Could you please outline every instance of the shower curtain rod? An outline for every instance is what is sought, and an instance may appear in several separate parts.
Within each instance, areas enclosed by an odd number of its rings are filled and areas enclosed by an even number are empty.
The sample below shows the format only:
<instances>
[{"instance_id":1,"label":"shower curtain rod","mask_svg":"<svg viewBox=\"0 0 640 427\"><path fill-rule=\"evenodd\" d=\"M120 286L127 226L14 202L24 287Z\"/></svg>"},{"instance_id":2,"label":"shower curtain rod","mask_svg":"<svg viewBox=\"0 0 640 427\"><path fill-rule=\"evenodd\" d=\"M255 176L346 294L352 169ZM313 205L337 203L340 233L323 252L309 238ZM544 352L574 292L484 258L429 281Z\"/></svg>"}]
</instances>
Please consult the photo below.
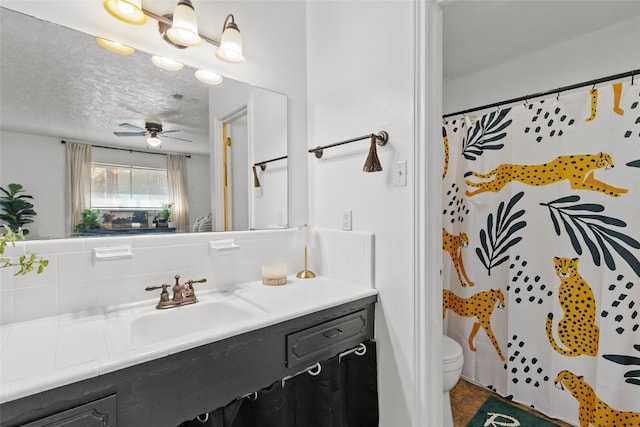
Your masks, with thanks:
<instances>
[{"instance_id":1,"label":"shower curtain rod","mask_svg":"<svg viewBox=\"0 0 640 427\"><path fill-rule=\"evenodd\" d=\"M632 83L636 74L640 74L640 69L636 69L627 72L587 81L542 92L532 94L494 103L469 109L467 109L452 113L444 114L443 118L467 114L471 112L493 108L508 104L520 102L549 95L567 91L591 85L595 86L597 84L627 77L632 77Z\"/></svg>"},{"instance_id":2,"label":"shower curtain rod","mask_svg":"<svg viewBox=\"0 0 640 427\"><path fill-rule=\"evenodd\" d=\"M163 155L174 154L172 153L165 153L153 152L138 150L123 148L106 146L90 144L85 144L95 148L100 148L116 150L141 153L148 154ZM175 154L178 154L183 155L187 158L191 158L191 155L186 155L178 153ZM66 144L67 141L63 140L61 140L61 144Z\"/></svg>"},{"instance_id":3,"label":"shower curtain rod","mask_svg":"<svg viewBox=\"0 0 640 427\"><path fill-rule=\"evenodd\" d=\"M253 167L254 166L259 166L263 172L266 168L266 164L272 162L285 159L289 156L286 155L284 156L283 156L275 158L260 162L254 163Z\"/></svg>"},{"instance_id":4,"label":"shower curtain rod","mask_svg":"<svg viewBox=\"0 0 640 427\"><path fill-rule=\"evenodd\" d=\"M379 146L383 146L387 143L388 139L388 133L385 131L380 131L377 135L372 133L358 137L343 141L323 146L319 146L308 150L309 153L314 153L317 158L321 158L323 154L324 149L342 145L363 140L375 137Z\"/></svg>"}]
</instances>

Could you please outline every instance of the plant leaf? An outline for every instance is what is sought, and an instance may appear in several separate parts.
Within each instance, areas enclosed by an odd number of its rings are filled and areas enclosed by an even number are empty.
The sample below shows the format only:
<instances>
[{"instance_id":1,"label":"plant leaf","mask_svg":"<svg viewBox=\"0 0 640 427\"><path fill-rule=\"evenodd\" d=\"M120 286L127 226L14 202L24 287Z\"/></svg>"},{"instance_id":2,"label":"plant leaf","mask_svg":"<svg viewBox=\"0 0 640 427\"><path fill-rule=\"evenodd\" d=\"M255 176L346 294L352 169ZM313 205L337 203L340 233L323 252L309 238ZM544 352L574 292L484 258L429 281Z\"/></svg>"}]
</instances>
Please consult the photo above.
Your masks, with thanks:
<instances>
[{"instance_id":1,"label":"plant leaf","mask_svg":"<svg viewBox=\"0 0 640 427\"><path fill-rule=\"evenodd\" d=\"M586 214L584 215L580 215L581 218L589 219L593 219L607 224L616 226L621 227L625 227L627 226L626 222L623 221L616 218L600 215L592 215Z\"/></svg>"},{"instance_id":2,"label":"plant leaf","mask_svg":"<svg viewBox=\"0 0 640 427\"><path fill-rule=\"evenodd\" d=\"M625 242L628 245L636 249L640 249L640 243L631 237L625 234L594 224L593 223L592 227L600 231Z\"/></svg>"},{"instance_id":3,"label":"plant leaf","mask_svg":"<svg viewBox=\"0 0 640 427\"><path fill-rule=\"evenodd\" d=\"M561 219L563 223L565 229L570 238L571 243L575 251L580 255L582 254L582 249L573 230L571 226L561 214Z\"/></svg>"},{"instance_id":4,"label":"plant leaf","mask_svg":"<svg viewBox=\"0 0 640 427\"><path fill-rule=\"evenodd\" d=\"M599 204L586 203L582 204L578 204L564 207L561 209L568 210L586 210L594 212L600 212L604 211L604 206L603 206Z\"/></svg>"},{"instance_id":5,"label":"plant leaf","mask_svg":"<svg viewBox=\"0 0 640 427\"><path fill-rule=\"evenodd\" d=\"M553 210L551 206L548 206L550 214L551 219L554 226L554 230L555 230L557 236L561 236L561 232L559 224L557 219L555 215L556 215L555 211Z\"/></svg>"},{"instance_id":6,"label":"plant leaf","mask_svg":"<svg viewBox=\"0 0 640 427\"><path fill-rule=\"evenodd\" d=\"M600 254L598 249L594 242L590 239L586 231L581 227L579 225L576 218L570 217L572 221L582 236L585 243L591 254L595 264L600 266Z\"/></svg>"},{"instance_id":7,"label":"plant leaf","mask_svg":"<svg viewBox=\"0 0 640 427\"><path fill-rule=\"evenodd\" d=\"M575 202L580 200L580 197L577 195L573 195L569 196L566 196L559 199L553 200L555 201L548 202L548 204L565 203Z\"/></svg>"},{"instance_id":8,"label":"plant leaf","mask_svg":"<svg viewBox=\"0 0 640 427\"><path fill-rule=\"evenodd\" d=\"M600 247L602 251L603 256L605 263L610 270L616 269L615 268L615 263L608 248L606 246L602 238L598 233L594 233L594 235L599 244ZM595 264L598 265L600 264Z\"/></svg>"},{"instance_id":9,"label":"plant leaf","mask_svg":"<svg viewBox=\"0 0 640 427\"><path fill-rule=\"evenodd\" d=\"M498 257L508 249L516 244L522 240L522 236L517 236L505 245L495 254L494 253L494 257ZM493 264L496 265L498 264Z\"/></svg>"},{"instance_id":10,"label":"plant leaf","mask_svg":"<svg viewBox=\"0 0 640 427\"><path fill-rule=\"evenodd\" d=\"M481 248L476 248L476 253L482 264L484 265L485 269L489 269L489 267L487 261L486 261L482 252L480 249Z\"/></svg>"},{"instance_id":11,"label":"plant leaf","mask_svg":"<svg viewBox=\"0 0 640 427\"><path fill-rule=\"evenodd\" d=\"M617 242L610 237L605 235L601 236L607 241L618 254L625 260L636 274L640 277L640 263L637 258L636 258L625 248Z\"/></svg>"}]
</instances>

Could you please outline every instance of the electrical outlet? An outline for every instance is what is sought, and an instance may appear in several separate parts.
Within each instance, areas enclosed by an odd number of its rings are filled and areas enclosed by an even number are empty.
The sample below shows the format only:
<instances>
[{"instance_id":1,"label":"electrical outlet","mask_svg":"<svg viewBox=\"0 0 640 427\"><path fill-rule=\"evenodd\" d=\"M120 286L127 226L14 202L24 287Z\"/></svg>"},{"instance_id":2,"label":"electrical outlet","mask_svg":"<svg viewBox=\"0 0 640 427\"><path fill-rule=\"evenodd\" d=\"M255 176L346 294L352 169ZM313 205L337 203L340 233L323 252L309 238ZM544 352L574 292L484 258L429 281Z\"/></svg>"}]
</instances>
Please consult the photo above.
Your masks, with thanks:
<instances>
[{"instance_id":1,"label":"electrical outlet","mask_svg":"<svg viewBox=\"0 0 640 427\"><path fill-rule=\"evenodd\" d=\"M350 210L345 210L344 212L343 210L342 223L342 229L345 231L351 231L352 229L352 211Z\"/></svg>"},{"instance_id":2,"label":"electrical outlet","mask_svg":"<svg viewBox=\"0 0 640 427\"><path fill-rule=\"evenodd\" d=\"M403 187L407 185L407 160L399 161L394 162L392 168L392 172L393 186L398 187Z\"/></svg>"}]
</instances>

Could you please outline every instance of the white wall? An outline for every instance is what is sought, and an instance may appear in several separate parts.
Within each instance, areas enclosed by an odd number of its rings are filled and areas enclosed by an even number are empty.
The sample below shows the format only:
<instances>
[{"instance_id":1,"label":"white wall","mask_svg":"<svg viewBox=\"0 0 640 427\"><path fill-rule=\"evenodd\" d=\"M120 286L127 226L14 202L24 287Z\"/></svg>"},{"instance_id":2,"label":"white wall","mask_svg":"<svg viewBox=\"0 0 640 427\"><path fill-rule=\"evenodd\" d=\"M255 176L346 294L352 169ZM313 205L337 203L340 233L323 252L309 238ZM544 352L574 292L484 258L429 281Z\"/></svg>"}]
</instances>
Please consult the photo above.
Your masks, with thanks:
<instances>
[{"instance_id":1,"label":"white wall","mask_svg":"<svg viewBox=\"0 0 640 427\"><path fill-rule=\"evenodd\" d=\"M0 139L2 143L0 154L0 185L6 187L11 183L17 183L22 185L26 194L33 196L34 211L38 214L34 217L34 223L25 226L30 232L29 239L59 238L67 235L65 229L67 222L67 185L66 162L66 147L58 138L38 136L12 132L0 131Z\"/></svg>"},{"instance_id":2,"label":"white wall","mask_svg":"<svg viewBox=\"0 0 640 427\"><path fill-rule=\"evenodd\" d=\"M444 82L443 110L446 114L536 93L612 75L640 68L640 56L638 52L638 40L640 40L640 18L634 18L536 52L454 80Z\"/></svg>"},{"instance_id":3,"label":"white wall","mask_svg":"<svg viewBox=\"0 0 640 427\"><path fill-rule=\"evenodd\" d=\"M340 229L343 210L352 210L353 229L373 231L375 235L375 286L381 292L376 314L376 338L379 344L378 349L379 398L382 427L407 427L412 425L414 390L413 357L414 353L413 270L413 235L412 182L414 171L409 170L408 187L393 187L391 180L392 162L408 160L409 167L413 164L414 142L413 128L414 6L412 1L338 2L309 2L307 13L307 67L309 148L336 142L383 130L389 131L390 139L387 146L377 149L384 171L375 173L362 172L369 148L369 140L325 150L322 160L309 155L310 185L310 223L315 227Z\"/></svg>"}]
</instances>

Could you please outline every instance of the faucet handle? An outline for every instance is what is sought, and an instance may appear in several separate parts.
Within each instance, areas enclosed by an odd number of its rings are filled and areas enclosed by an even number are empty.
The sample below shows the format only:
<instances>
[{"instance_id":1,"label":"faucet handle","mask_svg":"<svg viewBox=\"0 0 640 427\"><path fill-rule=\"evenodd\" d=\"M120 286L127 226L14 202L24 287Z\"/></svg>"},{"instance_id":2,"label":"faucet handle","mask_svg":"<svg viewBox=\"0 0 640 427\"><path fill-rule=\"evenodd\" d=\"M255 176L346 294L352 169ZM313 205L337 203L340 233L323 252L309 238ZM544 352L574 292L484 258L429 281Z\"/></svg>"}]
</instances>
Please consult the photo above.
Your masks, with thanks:
<instances>
[{"instance_id":1,"label":"faucet handle","mask_svg":"<svg viewBox=\"0 0 640 427\"><path fill-rule=\"evenodd\" d=\"M193 284L199 283L203 283L207 282L207 279L205 278L197 280L189 280L184 283L188 285L190 285L189 286Z\"/></svg>"},{"instance_id":2,"label":"faucet handle","mask_svg":"<svg viewBox=\"0 0 640 427\"><path fill-rule=\"evenodd\" d=\"M149 286L144 289L147 291L151 291L159 289L163 289L160 295L160 302L165 302L169 301L169 295L167 291L167 289L169 285L165 283L161 284L163 285L155 286Z\"/></svg>"},{"instance_id":3,"label":"faucet handle","mask_svg":"<svg viewBox=\"0 0 640 427\"><path fill-rule=\"evenodd\" d=\"M150 291L159 289L163 289L164 292L168 287L168 286L170 286L165 283L161 284L163 285L153 286L149 286L145 288L146 291Z\"/></svg>"}]
</instances>

